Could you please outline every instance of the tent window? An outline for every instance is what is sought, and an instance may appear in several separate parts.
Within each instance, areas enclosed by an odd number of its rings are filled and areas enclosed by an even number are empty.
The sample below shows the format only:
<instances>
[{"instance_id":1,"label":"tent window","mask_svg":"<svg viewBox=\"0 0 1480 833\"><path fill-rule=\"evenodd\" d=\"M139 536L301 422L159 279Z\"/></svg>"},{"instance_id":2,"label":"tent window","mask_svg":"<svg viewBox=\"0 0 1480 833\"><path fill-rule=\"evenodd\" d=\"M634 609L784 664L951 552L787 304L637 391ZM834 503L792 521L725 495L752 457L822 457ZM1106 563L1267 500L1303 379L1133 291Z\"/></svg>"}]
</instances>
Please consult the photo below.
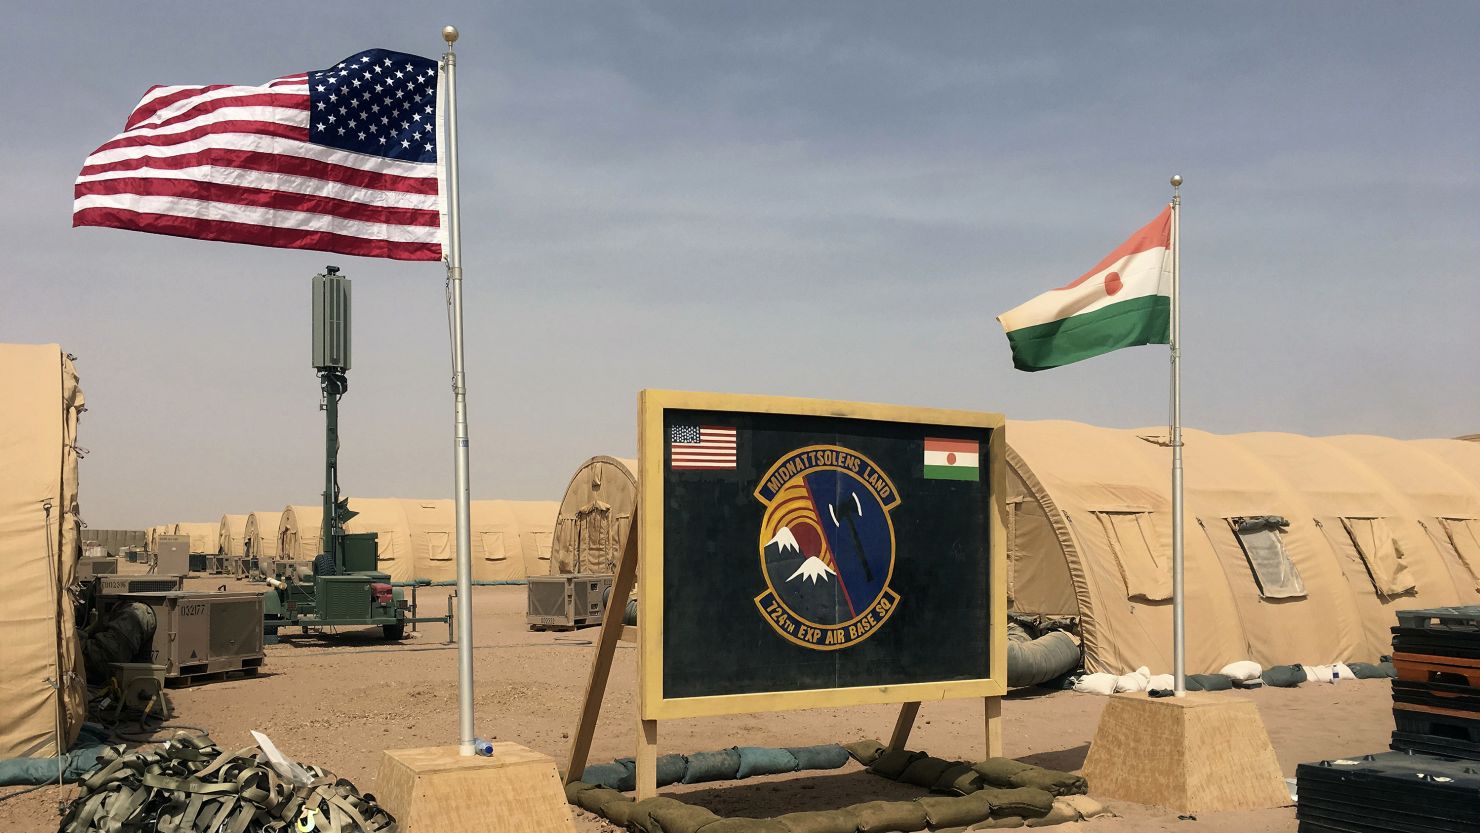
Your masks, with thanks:
<instances>
[{"instance_id":1,"label":"tent window","mask_svg":"<svg viewBox=\"0 0 1480 833\"><path fill-rule=\"evenodd\" d=\"M1402 562L1402 552L1384 518L1353 518L1343 517L1341 521L1364 564L1375 589L1380 595L1389 597L1406 593L1415 589L1415 583L1408 578L1406 566Z\"/></svg>"},{"instance_id":2,"label":"tent window","mask_svg":"<svg viewBox=\"0 0 1480 833\"><path fill-rule=\"evenodd\" d=\"M428 532L429 559L436 561L447 561L452 560L452 550L449 533L445 532Z\"/></svg>"},{"instance_id":3,"label":"tent window","mask_svg":"<svg viewBox=\"0 0 1480 833\"><path fill-rule=\"evenodd\" d=\"M532 534L539 559L547 561L551 559L552 555L552 541L553 535L549 532L533 532Z\"/></svg>"},{"instance_id":4,"label":"tent window","mask_svg":"<svg viewBox=\"0 0 1480 833\"><path fill-rule=\"evenodd\" d=\"M1281 516L1232 517L1228 521L1247 559L1263 598L1287 598L1304 597L1306 593L1303 582L1284 545L1283 535L1290 522Z\"/></svg>"},{"instance_id":5,"label":"tent window","mask_svg":"<svg viewBox=\"0 0 1480 833\"><path fill-rule=\"evenodd\" d=\"M1163 601L1171 598L1170 560L1163 551L1149 512L1095 512L1106 534L1126 585L1128 598L1155 601Z\"/></svg>"},{"instance_id":6,"label":"tent window","mask_svg":"<svg viewBox=\"0 0 1480 833\"><path fill-rule=\"evenodd\" d=\"M1456 553L1474 578L1480 581L1480 523L1473 519L1463 518L1441 518L1441 522L1448 538Z\"/></svg>"},{"instance_id":7,"label":"tent window","mask_svg":"<svg viewBox=\"0 0 1480 833\"><path fill-rule=\"evenodd\" d=\"M507 553L504 546L504 536L502 532L481 532L485 560L500 561L507 559Z\"/></svg>"}]
</instances>

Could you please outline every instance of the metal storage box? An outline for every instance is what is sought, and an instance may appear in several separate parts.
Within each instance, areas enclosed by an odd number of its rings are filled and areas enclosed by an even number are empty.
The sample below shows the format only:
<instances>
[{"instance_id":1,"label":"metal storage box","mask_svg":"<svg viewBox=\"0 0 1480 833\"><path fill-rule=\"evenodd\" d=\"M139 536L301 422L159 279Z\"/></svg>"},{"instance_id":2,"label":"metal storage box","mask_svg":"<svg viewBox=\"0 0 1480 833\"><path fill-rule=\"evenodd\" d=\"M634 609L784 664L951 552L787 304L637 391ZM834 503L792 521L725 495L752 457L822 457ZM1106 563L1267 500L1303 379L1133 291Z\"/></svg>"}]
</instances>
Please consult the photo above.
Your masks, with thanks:
<instances>
[{"instance_id":1,"label":"metal storage box","mask_svg":"<svg viewBox=\"0 0 1480 833\"><path fill-rule=\"evenodd\" d=\"M190 537L186 535L159 535L156 542L156 559L153 571L157 573L170 574L185 574L190 572Z\"/></svg>"},{"instance_id":2,"label":"metal storage box","mask_svg":"<svg viewBox=\"0 0 1480 833\"><path fill-rule=\"evenodd\" d=\"M96 579L97 591L98 596L115 596L136 593L144 593L177 591L183 589L183 575L121 575L101 576Z\"/></svg>"},{"instance_id":3,"label":"metal storage box","mask_svg":"<svg viewBox=\"0 0 1480 833\"><path fill-rule=\"evenodd\" d=\"M609 574L567 574L550 576L530 576L528 582L527 623L531 629L563 628L570 629L600 624L608 602L613 576Z\"/></svg>"},{"instance_id":4,"label":"metal storage box","mask_svg":"<svg viewBox=\"0 0 1480 833\"><path fill-rule=\"evenodd\" d=\"M235 671L253 676L263 663L263 596L259 593L222 593L176 591L157 593L133 593L118 597L121 601L140 602L153 607L158 622L149 661L164 666L166 679L174 682L199 681L201 677Z\"/></svg>"},{"instance_id":5,"label":"metal storage box","mask_svg":"<svg viewBox=\"0 0 1480 833\"><path fill-rule=\"evenodd\" d=\"M109 574L114 574L118 572L117 562L114 558L105 556L85 556L79 559L77 570L78 579L84 579L94 576Z\"/></svg>"}]
</instances>

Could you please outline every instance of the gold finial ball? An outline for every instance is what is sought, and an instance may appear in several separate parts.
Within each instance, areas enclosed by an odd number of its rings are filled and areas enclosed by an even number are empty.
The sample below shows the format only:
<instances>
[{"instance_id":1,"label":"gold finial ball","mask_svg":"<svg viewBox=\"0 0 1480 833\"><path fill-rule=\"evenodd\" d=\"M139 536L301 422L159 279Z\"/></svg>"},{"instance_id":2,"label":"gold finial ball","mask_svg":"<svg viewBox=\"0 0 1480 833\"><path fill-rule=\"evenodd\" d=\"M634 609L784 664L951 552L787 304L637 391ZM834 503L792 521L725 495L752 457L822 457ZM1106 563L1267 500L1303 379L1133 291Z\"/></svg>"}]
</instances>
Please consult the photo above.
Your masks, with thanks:
<instances>
[{"instance_id":1,"label":"gold finial ball","mask_svg":"<svg viewBox=\"0 0 1480 833\"><path fill-rule=\"evenodd\" d=\"M459 33L456 27L449 25L443 27L442 34L445 42L452 44L458 41Z\"/></svg>"},{"instance_id":2,"label":"gold finial ball","mask_svg":"<svg viewBox=\"0 0 1480 833\"><path fill-rule=\"evenodd\" d=\"M1170 184L1174 187L1179 187L1183 182L1182 175L1178 174L1174 175L1170 178Z\"/></svg>"}]
</instances>

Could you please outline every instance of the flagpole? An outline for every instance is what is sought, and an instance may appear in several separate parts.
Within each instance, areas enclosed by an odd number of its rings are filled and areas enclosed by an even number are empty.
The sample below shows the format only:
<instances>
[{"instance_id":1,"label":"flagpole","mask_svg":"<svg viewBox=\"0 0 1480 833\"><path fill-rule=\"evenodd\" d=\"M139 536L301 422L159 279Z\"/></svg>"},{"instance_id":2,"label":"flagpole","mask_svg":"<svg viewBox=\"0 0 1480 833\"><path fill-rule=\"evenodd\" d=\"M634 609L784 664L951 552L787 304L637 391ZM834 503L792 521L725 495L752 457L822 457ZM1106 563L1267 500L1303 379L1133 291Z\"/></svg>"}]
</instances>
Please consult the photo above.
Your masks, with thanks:
<instances>
[{"instance_id":1,"label":"flagpole","mask_svg":"<svg viewBox=\"0 0 1480 833\"><path fill-rule=\"evenodd\" d=\"M446 83L446 197L448 230L446 260L453 345L452 354L454 417L457 630L460 755L474 755L473 670L472 634L469 450L465 380L459 211L456 96L454 44L459 34L456 28L448 25L441 30L446 46L443 61Z\"/></svg>"},{"instance_id":2,"label":"flagpole","mask_svg":"<svg viewBox=\"0 0 1480 833\"><path fill-rule=\"evenodd\" d=\"M1184 563L1183 474L1181 420L1180 361L1180 190L1183 178L1174 174L1169 181L1173 188L1171 223L1172 262L1170 344L1171 374L1171 410L1170 443L1172 450L1172 519L1173 551L1172 556L1173 592L1174 692L1177 697L1185 697Z\"/></svg>"}]
</instances>

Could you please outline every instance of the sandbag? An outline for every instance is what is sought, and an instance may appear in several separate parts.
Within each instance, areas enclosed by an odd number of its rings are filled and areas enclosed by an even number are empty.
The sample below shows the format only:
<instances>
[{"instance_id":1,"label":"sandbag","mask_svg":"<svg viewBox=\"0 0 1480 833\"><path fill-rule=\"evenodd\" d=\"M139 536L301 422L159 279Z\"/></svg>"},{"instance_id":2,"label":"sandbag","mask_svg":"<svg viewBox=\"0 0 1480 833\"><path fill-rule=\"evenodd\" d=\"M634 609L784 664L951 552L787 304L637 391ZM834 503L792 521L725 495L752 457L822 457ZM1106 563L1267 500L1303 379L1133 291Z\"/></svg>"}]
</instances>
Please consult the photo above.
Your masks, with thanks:
<instances>
[{"instance_id":1,"label":"sandbag","mask_svg":"<svg viewBox=\"0 0 1480 833\"><path fill-rule=\"evenodd\" d=\"M1148 679L1147 686L1147 690L1172 690L1175 685L1175 677L1171 674L1160 674L1158 675L1153 675Z\"/></svg>"},{"instance_id":2,"label":"sandbag","mask_svg":"<svg viewBox=\"0 0 1480 833\"><path fill-rule=\"evenodd\" d=\"M1079 677L1074 684L1074 690L1078 692L1106 695L1114 693L1118 676L1104 672L1097 672Z\"/></svg>"},{"instance_id":3,"label":"sandbag","mask_svg":"<svg viewBox=\"0 0 1480 833\"><path fill-rule=\"evenodd\" d=\"M681 802L677 806L665 804L650 811L650 817L657 825L661 833L696 833L702 827L718 820L719 816L706 808Z\"/></svg>"},{"instance_id":4,"label":"sandbag","mask_svg":"<svg viewBox=\"0 0 1480 833\"><path fill-rule=\"evenodd\" d=\"M656 761L656 780L659 787L681 782L686 775L688 766L686 756L679 754L660 755Z\"/></svg>"},{"instance_id":5,"label":"sandbag","mask_svg":"<svg viewBox=\"0 0 1480 833\"><path fill-rule=\"evenodd\" d=\"M797 771L816 770L829 770L843 767L849 759L849 753L841 746L834 743L814 746L787 748L790 753L797 759Z\"/></svg>"},{"instance_id":6,"label":"sandbag","mask_svg":"<svg viewBox=\"0 0 1480 833\"><path fill-rule=\"evenodd\" d=\"M1121 693L1146 691L1151 675L1148 667L1142 666L1134 671L1120 676L1116 680L1114 692Z\"/></svg>"},{"instance_id":7,"label":"sandbag","mask_svg":"<svg viewBox=\"0 0 1480 833\"><path fill-rule=\"evenodd\" d=\"M924 809L915 801L874 801L852 806L859 819L858 833L911 833L925 829L927 822Z\"/></svg>"},{"instance_id":8,"label":"sandbag","mask_svg":"<svg viewBox=\"0 0 1480 833\"><path fill-rule=\"evenodd\" d=\"M1186 677L1188 691L1224 691L1233 689L1233 682L1231 678L1222 674L1193 674Z\"/></svg>"},{"instance_id":9,"label":"sandbag","mask_svg":"<svg viewBox=\"0 0 1480 833\"><path fill-rule=\"evenodd\" d=\"M1087 793L1087 783L1083 777L1072 773L1035 767L1015 774L1011 779L1011 785L1015 787L1026 787L1040 789L1055 796Z\"/></svg>"},{"instance_id":10,"label":"sandbag","mask_svg":"<svg viewBox=\"0 0 1480 833\"><path fill-rule=\"evenodd\" d=\"M868 768L869 772L897 781L906 768L915 761L926 756L925 752L918 752L901 749L887 750L874 761Z\"/></svg>"},{"instance_id":11,"label":"sandbag","mask_svg":"<svg viewBox=\"0 0 1480 833\"><path fill-rule=\"evenodd\" d=\"M737 778L740 765L740 754L732 748L719 751L698 753L687 756L687 766L685 774L681 780L685 784L702 783L723 780L731 780Z\"/></svg>"},{"instance_id":12,"label":"sandbag","mask_svg":"<svg viewBox=\"0 0 1480 833\"><path fill-rule=\"evenodd\" d=\"M993 817L1021 816L1025 818L1038 818L1047 815L1053 805L1054 797L1044 790L1034 788L1022 787L1009 789L991 788L980 791L972 796L979 796L991 803Z\"/></svg>"},{"instance_id":13,"label":"sandbag","mask_svg":"<svg viewBox=\"0 0 1480 833\"><path fill-rule=\"evenodd\" d=\"M1227 676L1236 681L1246 681L1259 678L1263 670L1262 666L1258 663L1250 660L1231 662L1222 668L1219 673Z\"/></svg>"},{"instance_id":14,"label":"sandbag","mask_svg":"<svg viewBox=\"0 0 1480 833\"><path fill-rule=\"evenodd\" d=\"M866 739L843 745L843 749L856 761L866 767L872 764L885 750L885 746L877 740L871 739Z\"/></svg>"},{"instance_id":15,"label":"sandbag","mask_svg":"<svg viewBox=\"0 0 1480 833\"><path fill-rule=\"evenodd\" d=\"M664 833L657 822L653 819L652 814L661 808L670 807L674 808L686 806L683 802L667 797L659 796L635 802L631 810L627 825L630 829L639 833Z\"/></svg>"},{"instance_id":16,"label":"sandbag","mask_svg":"<svg viewBox=\"0 0 1480 833\"><path fill-rule=\"evenodd\" d=\"M1026 827L1038 827L1055 825L1079 820L1080 816L1073 807L1060 801L1055 801L1047 814L1041 817L1026 820Z\"/></svg>"},{"instance_id":17,"label":"sandbag","mask_svg":"<svg viewBox=\"0 0 1480 833\"><path fill-rule=\"evenodd\" d=\"M706 825L699 829L704 833L787 833L788 827L773 819L764 818L730 817L732 818L721 818Z\"/></svg>"},{"instance_id":18,"label":"sandbag","mask_svg":"<svg viewBox=\"0 0 1480 833\"><path fill-rule=\"evenodd\" d=\"M968 763L957 763L945 771L931 788L932 792L959 795L967 795L980 789L982 782L981 776Z\"/></svg>"},{"instance_id":19,"label":"sandbag","mask_svg":"<svg viewBox=\"0 0 1480 833\"><path fill-rule=\"evenodd\" d=\"M1270 686L1285 688L1295 687L1307 681L1307 676L1303 668L1299 665L1283 665L1268 668L1259 676L1263 683Z\"/></svg>"},{"instance_id":20,"label":"sandbag","mask_svg":"<svg viewBox=\"0 0 1480 833\"><path fill-rule=\"evenodd\" d=\"M927 822L930 827L937 830L943 827L967 826L990 817L992 810L991 804L974 796L926 796L915 801L924 810Z\"/></svg>"},{"instance_id":21,"label":"sandbag","mask_svg":"<svg viewBox=\"0 0 1480 833\"><path fill-rule=\"evenodd\" d=\"M797 812L780 815L774 819L785 826L790 833L856 833L858 825L858 816L850 809L846 808L839 810Z\"/></svg>"},{"instance_id":22,"label":"sandbag","mask_svg":"<svg viewBox=\"0 0 1480 833\"><path fill-rule=\"evenodd\" d=\"M1011 780L1013 776L1025 770L1033 768L1031 764L1026 764L1012 759L1001 757L995 757L973 764L972 768L980 775L985 783L992 786L1002 788L1009 788L1013 786Z\"/></svg>"},{"instance_id":23,"label":"sandbag","mask_svg":"<svg viewBox=\"0 0 1480 833\"><path fill-rule=\"evenodd\" d=\"M607 787L596 787L576 793L574 803L589 812L600 814L600 809L603 804L613 799L622 797L622 793Z\"/></svg>"},{"instance_id":24,"label":"sandbag","mask_svg":"<svg viewBox=\"0 0 1480 833\"><path fill-rule=\"evenodd\" d=\"M577 780L564 785L564 790L568 803L577 805L576 796L581 792L596 788L596 786L583 781Z\"/></svg>"},{"instance_id":25,"label":"sandbag","mask_svg":"<svg viewBox=\"0 0 1480 833\"><path fill-rule=\"evenodd\" d=\"M629 791L635 789L635 767L629 764L624 764L621 760L606 764L588 765L583 772L580 780L595 785L619 791ZM631 762L630 758L625 760Z\"/></svg>"},{"instance_id":26,"label":"sandbag","mask_svg":"<svg viewBox=\"0 0 1480 833\"><path fill-rule=\"evenodd\" d=\"M620 828L626 828L637 803L629 796L619 793L618 796L609 800L601 805L598 813Z\"/></svg>"},{"instance_id":27,"label":"sandbag","mask_svg":"<svg viewBox=\"0 0 1480 833\"><path fill-rule=\"evenodd\" d=\"M1087 820L1103 815L1107 815L1110 811L1101 803L1085 795L1070 795L1056 799L1056 804L1061 802L1073 808L1080 818Z\"/></svg>"},{"instance_id":28,"label":"sandbag","mask_svg":"<svg viewBox=\"0 0 1480 833\"><path fill-rule=\"evenodd\" d=\"M945 760L927 755L912 762L901 774L897 780L901 782L928 789L932 788L944 772L954 766L956 762Z\"/></svg>"},{"instance_id":29,"label":"sandbag","mask_svg":"<svg viewBox=\"0 0 1480 833\"><path fill-rule=\"evenodd\" d=\"M786 749L762 747L736 747L740 760L737 777L742 779L753 776L787 773L797 771L799 761Z\"/></svg>"},{"instance_id":30,"label":"sandbag","mask_svg":"<svg viewBox=\"0 0 1480 833\"><path fill-rule=\"evenodd\" d=\"M1024 818L1019 816L1010 816L1006 817L988 819L971 826L967 830L968 832L981 830L1013 828L1023 827L1025 822Z\"/></svg>"}]
</instances>

